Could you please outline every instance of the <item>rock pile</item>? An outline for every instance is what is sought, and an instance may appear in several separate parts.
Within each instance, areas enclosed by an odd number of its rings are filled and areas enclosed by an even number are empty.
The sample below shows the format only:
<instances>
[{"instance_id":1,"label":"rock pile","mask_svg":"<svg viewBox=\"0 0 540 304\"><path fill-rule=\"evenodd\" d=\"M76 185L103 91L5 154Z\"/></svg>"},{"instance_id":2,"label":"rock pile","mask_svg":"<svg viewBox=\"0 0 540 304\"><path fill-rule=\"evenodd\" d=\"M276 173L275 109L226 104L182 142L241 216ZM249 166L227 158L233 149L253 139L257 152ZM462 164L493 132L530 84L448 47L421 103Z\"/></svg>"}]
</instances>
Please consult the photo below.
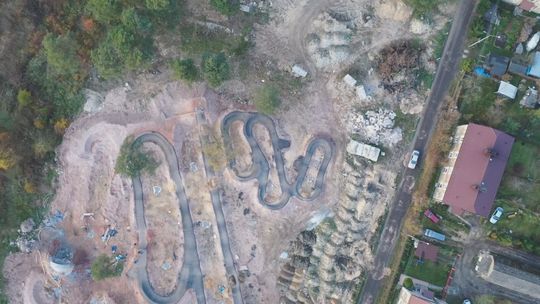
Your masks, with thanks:
<instances>
[{"instance_id":1,"label":"rock pile","mask_svg":"<svg viewBox=\"0 0 540 304\"><path fill-rule=\"evenodd\" d=\"M391 147L403 139L401 138L403 137L401 128L394 128L394 120L396 117L396 113L390 110L380 108L377 112L373 111L368 111L363 114L354 113L350 120L352 125L352 131L362 137L362 140L375 144L380 144Z\"/></svg>"}]
</instances>

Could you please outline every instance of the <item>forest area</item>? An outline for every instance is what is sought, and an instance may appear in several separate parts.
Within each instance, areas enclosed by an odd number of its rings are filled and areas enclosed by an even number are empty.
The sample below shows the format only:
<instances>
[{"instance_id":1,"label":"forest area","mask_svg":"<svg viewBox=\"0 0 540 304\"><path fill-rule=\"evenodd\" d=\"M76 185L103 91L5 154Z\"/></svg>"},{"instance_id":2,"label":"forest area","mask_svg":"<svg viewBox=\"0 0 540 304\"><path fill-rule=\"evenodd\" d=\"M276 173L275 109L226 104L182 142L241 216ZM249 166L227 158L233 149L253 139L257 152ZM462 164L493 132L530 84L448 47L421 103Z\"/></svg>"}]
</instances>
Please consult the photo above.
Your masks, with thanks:
<instances>
[{"instance_id":1,"label":"forest area","mask_svg":"<svg viewBox=\"0 0 540 304\"><path fill-rule=\"evenodd\" d=\"M85 101L84 90L89 80L107 81L121 78L122 74L149 70L157 60L155 37L159 34L181 27L193 29L184 22L185 9L181 0L43 0L38 1L14 0L0 4L0 266L8 252L17 250L13 243L19 224L30 217L39 222L54 194L54 187L57 175L55 148L61 143L64 132L81 111ZM204 45L198 52L201 63L202 74L192 59L177 58L169 63L175 77L190 82L204 77L211 86L216 86L229 77L228 58L220 51L215 51ZM237 1L211 0L210 4L225 16L237 11ZM0 303L6 302L1 293L3 279L0 275ZM235 43L234 50L239 51Z\"/></svg>"}]
</instances>

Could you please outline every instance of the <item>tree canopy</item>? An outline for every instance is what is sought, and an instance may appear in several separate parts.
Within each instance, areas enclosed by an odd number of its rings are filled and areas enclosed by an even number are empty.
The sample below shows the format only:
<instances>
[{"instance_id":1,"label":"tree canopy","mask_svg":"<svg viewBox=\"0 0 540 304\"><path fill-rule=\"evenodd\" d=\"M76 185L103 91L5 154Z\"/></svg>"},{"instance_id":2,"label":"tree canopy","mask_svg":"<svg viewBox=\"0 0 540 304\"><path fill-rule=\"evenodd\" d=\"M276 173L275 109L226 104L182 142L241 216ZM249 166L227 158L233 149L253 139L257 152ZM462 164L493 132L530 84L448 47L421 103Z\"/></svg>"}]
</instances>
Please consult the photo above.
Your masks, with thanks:
<instances>
[{"instance_id":1,"label":"tree canopy","mask_svg":"<svg viewBox=\"0 0 540 304\"><path fill-rule=\"evenodd\" d=\"M206 54L203 57L202 63L203 73L205 78L212 87L217 87L230 77L230 69L225 54L222 52L218 53Z\"/></svg>"},{"instance_id":2,"label":"tree canopy","mask_svg":"<svg viewBox=\"0 0 540 304\"><path fill-rule=\"evenodd\" d=\"M121 147L115 168L116 172L129 177L134 177L139 175L143 172L153 173L159 164L152 155L144 152L141 144L133 141L133 137L129 136L124 142Z\"/></svg>"},{"instance_id":3,"label":"tree canopy","mask_svg":"<svg viewBox=\"0 0 540 304\"><path fill-rule=\"evenodd\" d=\"M198 70L192 59L179 59L171 61L171 67L173 71L174 75L177 79L184 80L189 83L191 83L197 80L199 76Z\"/></svg>"}]
</instances>

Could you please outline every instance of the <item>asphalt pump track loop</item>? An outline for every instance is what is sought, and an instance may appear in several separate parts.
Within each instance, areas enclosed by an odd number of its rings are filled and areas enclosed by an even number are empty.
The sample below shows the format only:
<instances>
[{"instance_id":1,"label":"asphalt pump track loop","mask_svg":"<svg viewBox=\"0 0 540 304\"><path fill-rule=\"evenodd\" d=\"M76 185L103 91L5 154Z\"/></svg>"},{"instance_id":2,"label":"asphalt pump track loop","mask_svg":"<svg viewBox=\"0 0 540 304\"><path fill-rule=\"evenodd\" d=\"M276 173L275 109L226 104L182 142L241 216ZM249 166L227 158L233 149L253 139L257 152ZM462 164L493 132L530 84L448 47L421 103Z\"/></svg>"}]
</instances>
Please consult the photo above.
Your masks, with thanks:
<instances>
[{"instance_id":1,"label":"asphalt pump track loop","mask_svg":"<svg viewBox=\"0 0 540 304\"><path fill-rule=\"evenodd\" d=\"M165 137L158 133L145 133L136 138L133 144L140 144L148 142L155 144L160 147L164 154L169 167L171 177L176 185L176 194L178 198L182 221L182 225L184 238L184 246L183 263L178 276L175 290L166 295L161 295L156 292L149 281L147 269L147 229L144 214L144 207L142 185L140 176L133 178L133 185L135 201L135 213L139 238L139 252L138 263L134 265L140 290L145 298L150 303L162 304L169 303L178 303L189 288L193 288L195 292L198 304L206 303L204 291L203 280L192 221L190 209L184 189L179 169L177 156L174 148Z\"/></svg>"},{"instance_id":2,"label":"asphalt pump track loop","mask_svg":"<svg viewBox=\"0 0 540 304\"><path fill-rule=\"evenodd\" d=\"M297 197L305 201L313 200L319 196L322 191L325 174L334 152L334 146L332 142L325 138L321 137L316 137L312 139L308 145L305 156L299 158L295 163L298 173L296 180L293 182L289 182L286 177L282 150L290 147L290 141L279 138L273 120L269 117L260 113L244 112L234 111L225 116L222 122L222 134L227 152L227 155L234 155L230 133L231 126L235 122L240 120L243 124L243 134L248 142L251 149L252 164L250 168L244 172L238 172L234 165L234 159L230 161L229 166L235 173L240 180L249 180L254 178L258 180L259 184L258 189L258 198L260 203L269 209L276 210L283 208L293 196ZM266 192L270 171L270 165L254 135L253 130L256 125L261 125L266 128L271 138L275 163L281 190L281 196L277 202L268 202L266 199ZM323 159L319 168L313 191L307 196L302 195L300 190L304 181L314 154L317 149L321 149L324 155Z\"/></svg>"}]
</instances>

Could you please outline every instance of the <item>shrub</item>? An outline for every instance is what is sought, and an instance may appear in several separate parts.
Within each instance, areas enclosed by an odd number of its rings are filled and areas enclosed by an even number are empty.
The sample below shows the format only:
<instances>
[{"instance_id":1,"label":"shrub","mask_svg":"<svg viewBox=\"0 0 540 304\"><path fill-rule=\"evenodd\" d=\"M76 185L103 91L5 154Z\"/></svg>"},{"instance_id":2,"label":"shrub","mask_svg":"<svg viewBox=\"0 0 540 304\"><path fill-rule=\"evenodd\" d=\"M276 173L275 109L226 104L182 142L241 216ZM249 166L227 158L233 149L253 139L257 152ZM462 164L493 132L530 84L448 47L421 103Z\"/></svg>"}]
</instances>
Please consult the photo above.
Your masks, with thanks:
<instances>
[{"instance_id":1,"label":"shrub","mask_svg":"<svg viewBox=\"0 0 540 304\"><path fill-rule=\"evenodd\" d=\"M123 263L117 262L111 257L107 255L103 254L95 259L91 266L91 273L92 277L95 281L99 281L108 278L118 276L122 273L123 269Z\"/></svg>"},{"instance_id":2,"label":"shrub","mask_svg":"<svg viewBox=\"0 0 540 304\"><path fill-rule=\"evenodd\" d=\"M133 137L129 136L123 143L116 163L115 169L117 173L129 177L134 177L138 176L143 172L153 173L159 164L151 155L142 151L141 143L133 141Z\"/></svg>"},{"instance_id":3,"label":"shrub","mask_svg":"<svg viewBox=\"0 0 540 304\"><path fill-rule=\"evenodd\" d=\"M232 15L236 13L239 7L239 2L236 0L210 0L211 5L218 11L221 13L225 15Z\"/></svg>"},{"instance_id":4,"label":"shrub","mask_svg":"<svg viewBox=\"0 0 540 304\"><path fill-rule=\"evenodd\" d=\"M18 103L21 108L23 108L27 106L31 103L31 94L28 90L22 89L18 91L17 98Z\"/></svg>"},{"instance_id":5,"label":"shrub","mask_svg":"<svg viewBox=\"0 0 540 304\"><path fill-rule=\"evenodd\" d=\"M255 96L254 101L255 106L259 112L266 114L273 114L280 105L281 103L278 90L274 86L266 85L259 89Z\"/></svg>"},{"instance_id":6,"label":"shrub","mask_svg":"<svg viewBox=\"0 0 540 304\"><path fill-rule=\"evenodd\" d=\"M171 65L175 78L187 81L185 82L191 83L197 80L199 72L192 59L177 59L172 62Z\"/></svg>"},{"instance_id":7,"label":"shrub","mask_svg":"<svg viewBox=\"0 0 540 304\"><path fill-rule=\"evenodd\" d=\"M204 54L203 59L202 65L205 78L212 87L217 87L229 78L230 74L229 65L226 58L224 53L221 52L216 54Z\"/></svg>"},{"instance_id":8,"label":"shrub","mask_svg":"<svg viewBox=\"0 0 540 304\"><path fill-rule=\"evenodd\" d=\"M403 283L403 287L405 287L407 289L412 290L414 288L414 284L412 279L409 277L408 277L404 279Z\"/></svg>"}]
</instances>

